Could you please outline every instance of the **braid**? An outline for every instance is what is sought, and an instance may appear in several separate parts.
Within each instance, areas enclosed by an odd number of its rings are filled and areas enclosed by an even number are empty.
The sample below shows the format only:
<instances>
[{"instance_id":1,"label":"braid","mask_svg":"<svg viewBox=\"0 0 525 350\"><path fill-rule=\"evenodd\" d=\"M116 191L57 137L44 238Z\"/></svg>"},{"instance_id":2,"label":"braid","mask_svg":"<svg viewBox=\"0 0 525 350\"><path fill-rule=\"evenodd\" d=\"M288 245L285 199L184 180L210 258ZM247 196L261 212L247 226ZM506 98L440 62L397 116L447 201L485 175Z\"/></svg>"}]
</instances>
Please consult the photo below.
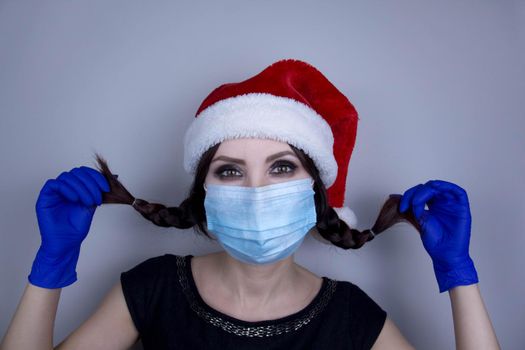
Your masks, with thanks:
<instances>
[{"instance_id":1,"label":"braid","mask_svg":"<svg viewBox=\"0 0 525 350\"><path fill-rule=\"evenodd\" d=\"M192 221L191 210L188 210L188 201L184 201L179 207L166 207L165 205L157 203L150 203L144 200L136 198L133 206L142 216L155 224L155 225L163 227L175 227L184 229L193 227L196 223Z\"/></svg>"},{"instance_id":2,"label":"braid","mask_svg":"<svg viewBox=\"0 0 525 350\"><path fill-rule=\"evenodd\" d=\"M401 222L407 222L411 224L421 233L421 227L410 211L401 214L398 209L402 196L398 194L391 194L384 204L372 228L361 231L351 228L342 220L341 221L333 208L329 207L324 216L318 221L317 228L321 236L333 244L344 249L358 249L367 242L373 240L376 236L389 228L395 224Z\"/></svg>"},{"instance_id":3,"label":"braid","mask_svg":"<svg viewBox=\"0 0 525 350\"><path fill-rule=\"evenodd\" d=\"M362 231L349 227L345 221L341 220L334 209L328 205L327 193L313 161L299 149L291 146L305 167L310 173L315 180L314 190L315 192L314 198L316 203L316 210L318 218L316 226L317 230L322 237L331 243L343 249L359 249L367 242L373 240L376 236L389 228L393 225L399 222L405 221L411 224L420 232L422 232L419 225L411 212L400 213L398 209L400 200L402 196L398 194L391 194L382 207L374 225L369 229Z\"/></svg>"},{"instance_id":4,"label":"braid","mask_svg":"<svg viewBox=\"0 0 525 350\"><path fill-rule=\"evenodd\" d=\"M318 220L317 229L321 236L333 244L344 249L357 249L364 245L365 243L374 239L374 235L369 228L363 232L349 227L344 221L339 219L338 215L332 207L329 206L323 220Z\"/></svg>"},{"instance_id":5,"label":"braid","mask_svg":"<svg viewBox=\"0 0 525 350\"><path fill-rule=\"evenodd\" d=\"M103 203L108 203L129 204L145 218L157 225L163 227L175 227L183 229L191 228L197 224L196 217L192 214L195 212L193 202L193 197L190 197L181 203L180 207L168 207L159 203L149 203L148 201L132 196L129 192L118 179L118 175L112 174L105 159L96 153L97 166L98 170L102 173L110 185L111 191L103 194Z\"/></svg>"}]
</instances>

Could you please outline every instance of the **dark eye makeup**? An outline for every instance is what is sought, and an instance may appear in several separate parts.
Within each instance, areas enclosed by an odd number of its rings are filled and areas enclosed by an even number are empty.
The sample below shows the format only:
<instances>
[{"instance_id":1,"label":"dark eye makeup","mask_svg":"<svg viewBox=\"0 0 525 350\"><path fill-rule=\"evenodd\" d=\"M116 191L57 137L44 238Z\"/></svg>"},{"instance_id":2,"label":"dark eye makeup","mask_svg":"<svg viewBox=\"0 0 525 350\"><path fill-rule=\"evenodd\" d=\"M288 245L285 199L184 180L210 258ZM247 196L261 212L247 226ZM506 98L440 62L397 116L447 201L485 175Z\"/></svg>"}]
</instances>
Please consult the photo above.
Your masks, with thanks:
<instances>
[{"instance_id":1,"label":"dark eye makeup","mask_svg":"<svg viewBox=\"0 0 525 350\"><path fill-rule=\"evenodd\" d=\"M288 175L293 173L297 167L294 163L290 161L279 160L272 164L272 170L277 169L277 171L272 173L278 175L276 176ZM225 164L220 166L214 171L214 175L219 178L225 178L240 177L243 175L235 175L231 176L227 174L231 174L235 172L241 173L242 171L236 165L232 164ZM288 169L288 170L281 171L280 169Z\"/></svg>"}]
</instances>

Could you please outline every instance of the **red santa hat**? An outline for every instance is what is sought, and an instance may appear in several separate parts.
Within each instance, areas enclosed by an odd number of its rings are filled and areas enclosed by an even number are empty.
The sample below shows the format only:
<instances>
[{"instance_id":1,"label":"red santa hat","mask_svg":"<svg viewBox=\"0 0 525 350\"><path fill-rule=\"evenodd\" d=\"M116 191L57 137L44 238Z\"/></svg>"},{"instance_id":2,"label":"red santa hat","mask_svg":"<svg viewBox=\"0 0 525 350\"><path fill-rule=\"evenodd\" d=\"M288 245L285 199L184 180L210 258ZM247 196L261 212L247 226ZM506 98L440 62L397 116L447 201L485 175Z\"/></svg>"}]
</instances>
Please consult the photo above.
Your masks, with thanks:
<instances>
[{"instance_id":1,"label":"red santa hat","mask_svg":"<svg viewBox=\"0 0 525 350\"><path fill-rule=\"evenodd\" d=\"M212 91L202 102L184 136L184 169L190 174L195 174L197 165L203 153L216 144L228 139L251 137L271 139L287 143L303 150L314 162L318 169L322 180L327 190L328 203L349 227L355 228L357 221L356 215L350 207L343 205L347 172L356 137L358 114L351 102L317 69L304 61L293 59L283 59L272 64L256 75L241 82L223 84Z\"/></svg>"}]
</instances>

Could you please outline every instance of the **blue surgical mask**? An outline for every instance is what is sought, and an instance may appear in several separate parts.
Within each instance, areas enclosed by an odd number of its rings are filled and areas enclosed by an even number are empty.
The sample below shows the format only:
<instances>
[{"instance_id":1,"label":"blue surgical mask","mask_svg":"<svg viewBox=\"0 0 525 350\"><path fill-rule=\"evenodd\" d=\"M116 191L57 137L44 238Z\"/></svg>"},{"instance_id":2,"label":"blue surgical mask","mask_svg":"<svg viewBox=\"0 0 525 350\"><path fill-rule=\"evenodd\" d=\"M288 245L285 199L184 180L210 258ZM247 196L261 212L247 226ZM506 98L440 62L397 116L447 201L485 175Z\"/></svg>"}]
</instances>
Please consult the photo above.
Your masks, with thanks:
<instances>
[{"instance_id":1,"label":"blue surgical mask","mask_svg":"<svg viewBox=\"0 0 525 350\"><path fill-rule=\"evenodd\" d=\"M307 177L306 179L293 180L260 187L250 187L227 185L205 185L206 194L204 204L208 230L214 234L223 248L233 257L246 263L257 264L264 264L279 261L293 254L299 247L308 231L316 224L317 219L314 199L313 180Z\"/></svg>"}]
</instances>

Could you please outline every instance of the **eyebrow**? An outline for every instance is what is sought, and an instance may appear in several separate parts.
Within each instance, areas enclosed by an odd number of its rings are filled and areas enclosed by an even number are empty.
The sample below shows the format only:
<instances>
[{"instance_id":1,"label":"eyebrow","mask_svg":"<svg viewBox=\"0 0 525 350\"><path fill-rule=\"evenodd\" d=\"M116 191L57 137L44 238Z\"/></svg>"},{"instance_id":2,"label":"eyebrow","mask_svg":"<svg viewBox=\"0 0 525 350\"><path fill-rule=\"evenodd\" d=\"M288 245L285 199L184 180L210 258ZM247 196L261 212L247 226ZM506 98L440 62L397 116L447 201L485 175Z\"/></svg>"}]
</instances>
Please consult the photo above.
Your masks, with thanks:
<instances>
[{"instance_id":1,"label":"eyebrow","mask_svg":"<svg viewBox=\"0 0 525 350\"><path fill-rule=\"evenodd\" d=\"M243 159L231 158L232 157L223 156L221 155L212 160L211 163L215 161L220 160L228 161L245 165L246 163ZM294 153L290 151L282 151L284 152L279 152L269 156L266 159L266 163L271 162L271 161L284 155L288 155L288 154L296 157L295 153Z\"/></svg>"}]
</instances>

